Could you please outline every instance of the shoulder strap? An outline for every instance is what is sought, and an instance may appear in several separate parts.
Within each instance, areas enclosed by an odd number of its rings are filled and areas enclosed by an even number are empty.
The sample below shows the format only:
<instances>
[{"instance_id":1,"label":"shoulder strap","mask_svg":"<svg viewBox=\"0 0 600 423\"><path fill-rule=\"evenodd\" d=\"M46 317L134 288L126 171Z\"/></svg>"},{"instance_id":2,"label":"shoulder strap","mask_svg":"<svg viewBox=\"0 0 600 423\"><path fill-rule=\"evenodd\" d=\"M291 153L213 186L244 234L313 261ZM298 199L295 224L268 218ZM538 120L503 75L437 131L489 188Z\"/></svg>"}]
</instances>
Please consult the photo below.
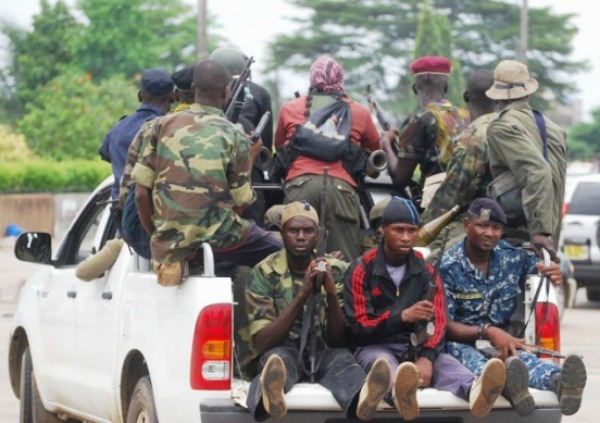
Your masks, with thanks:
<instances>
[{"instance_id":1,"label":"shoulder strap","mask_svg":"<svg viewBox=\"0 0 600 423\"><path fill-rule=\"evenodd\" d=\"M533 110L534 118L542 139L543 145L543 153L544 157L547 162L549 161L548 151L547 132L546 123L544 118L542 114L537 110Z\"/></svg>"}]
</instances>

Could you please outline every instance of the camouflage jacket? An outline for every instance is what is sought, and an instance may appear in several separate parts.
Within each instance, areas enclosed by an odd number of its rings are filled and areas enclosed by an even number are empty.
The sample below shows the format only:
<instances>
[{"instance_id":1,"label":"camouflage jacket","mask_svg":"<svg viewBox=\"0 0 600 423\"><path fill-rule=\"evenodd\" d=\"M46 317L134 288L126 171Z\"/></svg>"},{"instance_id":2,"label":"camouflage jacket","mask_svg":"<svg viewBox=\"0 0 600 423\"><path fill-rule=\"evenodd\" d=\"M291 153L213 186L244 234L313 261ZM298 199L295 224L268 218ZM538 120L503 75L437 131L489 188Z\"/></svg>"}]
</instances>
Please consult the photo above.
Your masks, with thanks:
<instances>
[{"instance_id":1,"label":"camouflage jacket","mask_svg":"<svg viewBox=\"0 0 600 423\"><path fill-rule=\"evenodd\" d=\"M425 224L451 209L454 205L458 205L462 210L466 209L475 198L487 196L487 187L492 178L489 167L488 150L486 134L487 126L498 114L490 113L479 117L473 122L460 134L446 171L446 177L436 192L422 216Z\"/></svg>"},{"instance_id":2,"label":"camouflage jacket","mask_svg":"<svg viewBox=\"0 0 600 423\"><path fill-rule=\"evenodd\" d=\"M242 331L242 337L249 341L253 349L252 340L255 335L282 314L298 293L303 281L303 275L294 276L288 267L286 250L284 249L270 255L254 267L247 282L246 291L246 309L249 327ZM327 261L332 268L334 281L336 285L340 306L343 306L343 276L348 266L345 262L329 257ZM294 340L298 339L301 334L303 311L297 317L289 333L289 339ZM326 310L327 304L323 288L321 312L322 327L326 328ZM303 310L307 309L305 303Z\"/></svg>"},{"instance_id":3,"label":"camouflage jacket","mask_svg":"<svg viewBox=\"0 0 600 423\"><path fill-rule=\"evenodd\" d=\"M445 99L435 103L431 103L422 111L410 115L403 124L400 132L398 158L417 159L421 169L421 185L426 177L445 171L454 147L458 134L470 124L469 113L466 109L454 106Z\"/></svg>"},{"instance_id":4,"label":"camouflage jacket","mask_svg":"<svg viewBox=\"0 0 600 423\"><path fill-rule=\"evenodd\" d=\"M153 223L156 229L151 242L153 258L158 261L172 262L185 259L203 242L207 242L215 249L229 248L239 244L249 232L251 223L240 218L232 208L250 204L256 197L249 180L249 172L252 160L247 139L238 129L225 118L221 110L212 107L193 104L188 109L159 118L144 133L140 142L142 149L131 175L133 181L151 189L153 198Z\"/></svg>"},{"instance_id":5,"label":"camouflage jacket","mask_svg":"<svg viewBox=\"0 0 600 423\"><path fill-rule=\"evenodd\" d=\"M535 256L529 254L525 251L513 247L504 240L500 240L499 244L493 249L489 265L488 275L484 274L472 264L466 254L464 242L454 245L443 257L439 269L441 278L445 286L449 317L450 320L469 325L478 325L484 323L490 323L496 326L505 327L510 323L510 318L516 309L518 296L520 292L520 280L528 274L536 273L535 264L537 260Z\"/></svg>"}]
</instances>

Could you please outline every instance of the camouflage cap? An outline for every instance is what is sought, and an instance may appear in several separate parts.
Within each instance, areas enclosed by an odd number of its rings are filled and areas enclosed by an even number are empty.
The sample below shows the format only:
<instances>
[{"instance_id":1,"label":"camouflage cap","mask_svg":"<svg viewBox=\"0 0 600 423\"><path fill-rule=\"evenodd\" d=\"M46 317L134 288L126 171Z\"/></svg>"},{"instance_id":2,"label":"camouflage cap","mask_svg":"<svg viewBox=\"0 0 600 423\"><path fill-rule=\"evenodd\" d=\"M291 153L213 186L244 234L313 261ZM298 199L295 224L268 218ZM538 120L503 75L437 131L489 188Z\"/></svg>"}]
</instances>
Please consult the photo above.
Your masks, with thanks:
<instances>
[{"instance_id":1,"label":"camouflage cap","mask_svg":"<svg viewBox=\"0 0 600 423\"><path fill-rule=\"evenodd\" d=\"M304 216L314 221L317 226L319 223L319 218L316 211L308 202L302 201L295 201L286 205L284 209L282 214L281 225L283 227L287 221L294 217L299 216Z\"/></svg>"}]
</instances>

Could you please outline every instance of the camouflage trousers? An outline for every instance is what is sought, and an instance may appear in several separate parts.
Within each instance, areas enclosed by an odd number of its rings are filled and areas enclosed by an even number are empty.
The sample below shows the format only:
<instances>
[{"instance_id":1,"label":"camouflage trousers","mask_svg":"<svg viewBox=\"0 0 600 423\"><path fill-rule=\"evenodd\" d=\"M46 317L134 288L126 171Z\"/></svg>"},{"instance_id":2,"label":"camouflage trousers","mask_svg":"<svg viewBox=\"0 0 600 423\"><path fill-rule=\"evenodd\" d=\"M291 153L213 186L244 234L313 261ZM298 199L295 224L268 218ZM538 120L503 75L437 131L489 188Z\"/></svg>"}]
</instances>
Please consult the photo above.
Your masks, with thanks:
<instances>
[{"instance_id":1,"label":"camouflage trousers","mask_svg":"<svg viewBox=\"0 0 600 423\"><path fill-rule=\"evenodd\" d=\"M553 376L561 371L560 367L553 363L541 359L529 352L520 350L517 355L524 363L528 370L529 376L529 386L533 388L544 390L553 390L554 386L553 380ZM446 342L446 348L448 353L457 359L477 376L481 374L483 368L489 359L472 345L454 342Z\"/></svg>"}]
</instances>

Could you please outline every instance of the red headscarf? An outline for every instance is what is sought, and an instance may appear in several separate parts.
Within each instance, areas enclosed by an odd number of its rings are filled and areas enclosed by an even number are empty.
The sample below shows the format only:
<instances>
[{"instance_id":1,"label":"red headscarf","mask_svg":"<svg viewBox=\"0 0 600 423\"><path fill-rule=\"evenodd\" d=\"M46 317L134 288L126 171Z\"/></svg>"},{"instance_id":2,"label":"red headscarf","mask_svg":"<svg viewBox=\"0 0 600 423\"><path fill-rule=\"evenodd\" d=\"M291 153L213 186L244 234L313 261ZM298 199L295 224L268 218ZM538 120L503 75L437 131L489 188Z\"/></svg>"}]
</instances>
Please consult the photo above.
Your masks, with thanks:
<instances>
[{"instance_id":1,"label":"red headscarf","mask_svg":"<svg viewBox=\"0 0 600 423\"><path fill-rule=\"evenodd\" d=\"M342 66L332 58L329 56L325 55L320 57L311 65L309 78L311 87L316 91L329 92L331 91L344 92L344 72Z\"/></svg>"}]
</instances>

